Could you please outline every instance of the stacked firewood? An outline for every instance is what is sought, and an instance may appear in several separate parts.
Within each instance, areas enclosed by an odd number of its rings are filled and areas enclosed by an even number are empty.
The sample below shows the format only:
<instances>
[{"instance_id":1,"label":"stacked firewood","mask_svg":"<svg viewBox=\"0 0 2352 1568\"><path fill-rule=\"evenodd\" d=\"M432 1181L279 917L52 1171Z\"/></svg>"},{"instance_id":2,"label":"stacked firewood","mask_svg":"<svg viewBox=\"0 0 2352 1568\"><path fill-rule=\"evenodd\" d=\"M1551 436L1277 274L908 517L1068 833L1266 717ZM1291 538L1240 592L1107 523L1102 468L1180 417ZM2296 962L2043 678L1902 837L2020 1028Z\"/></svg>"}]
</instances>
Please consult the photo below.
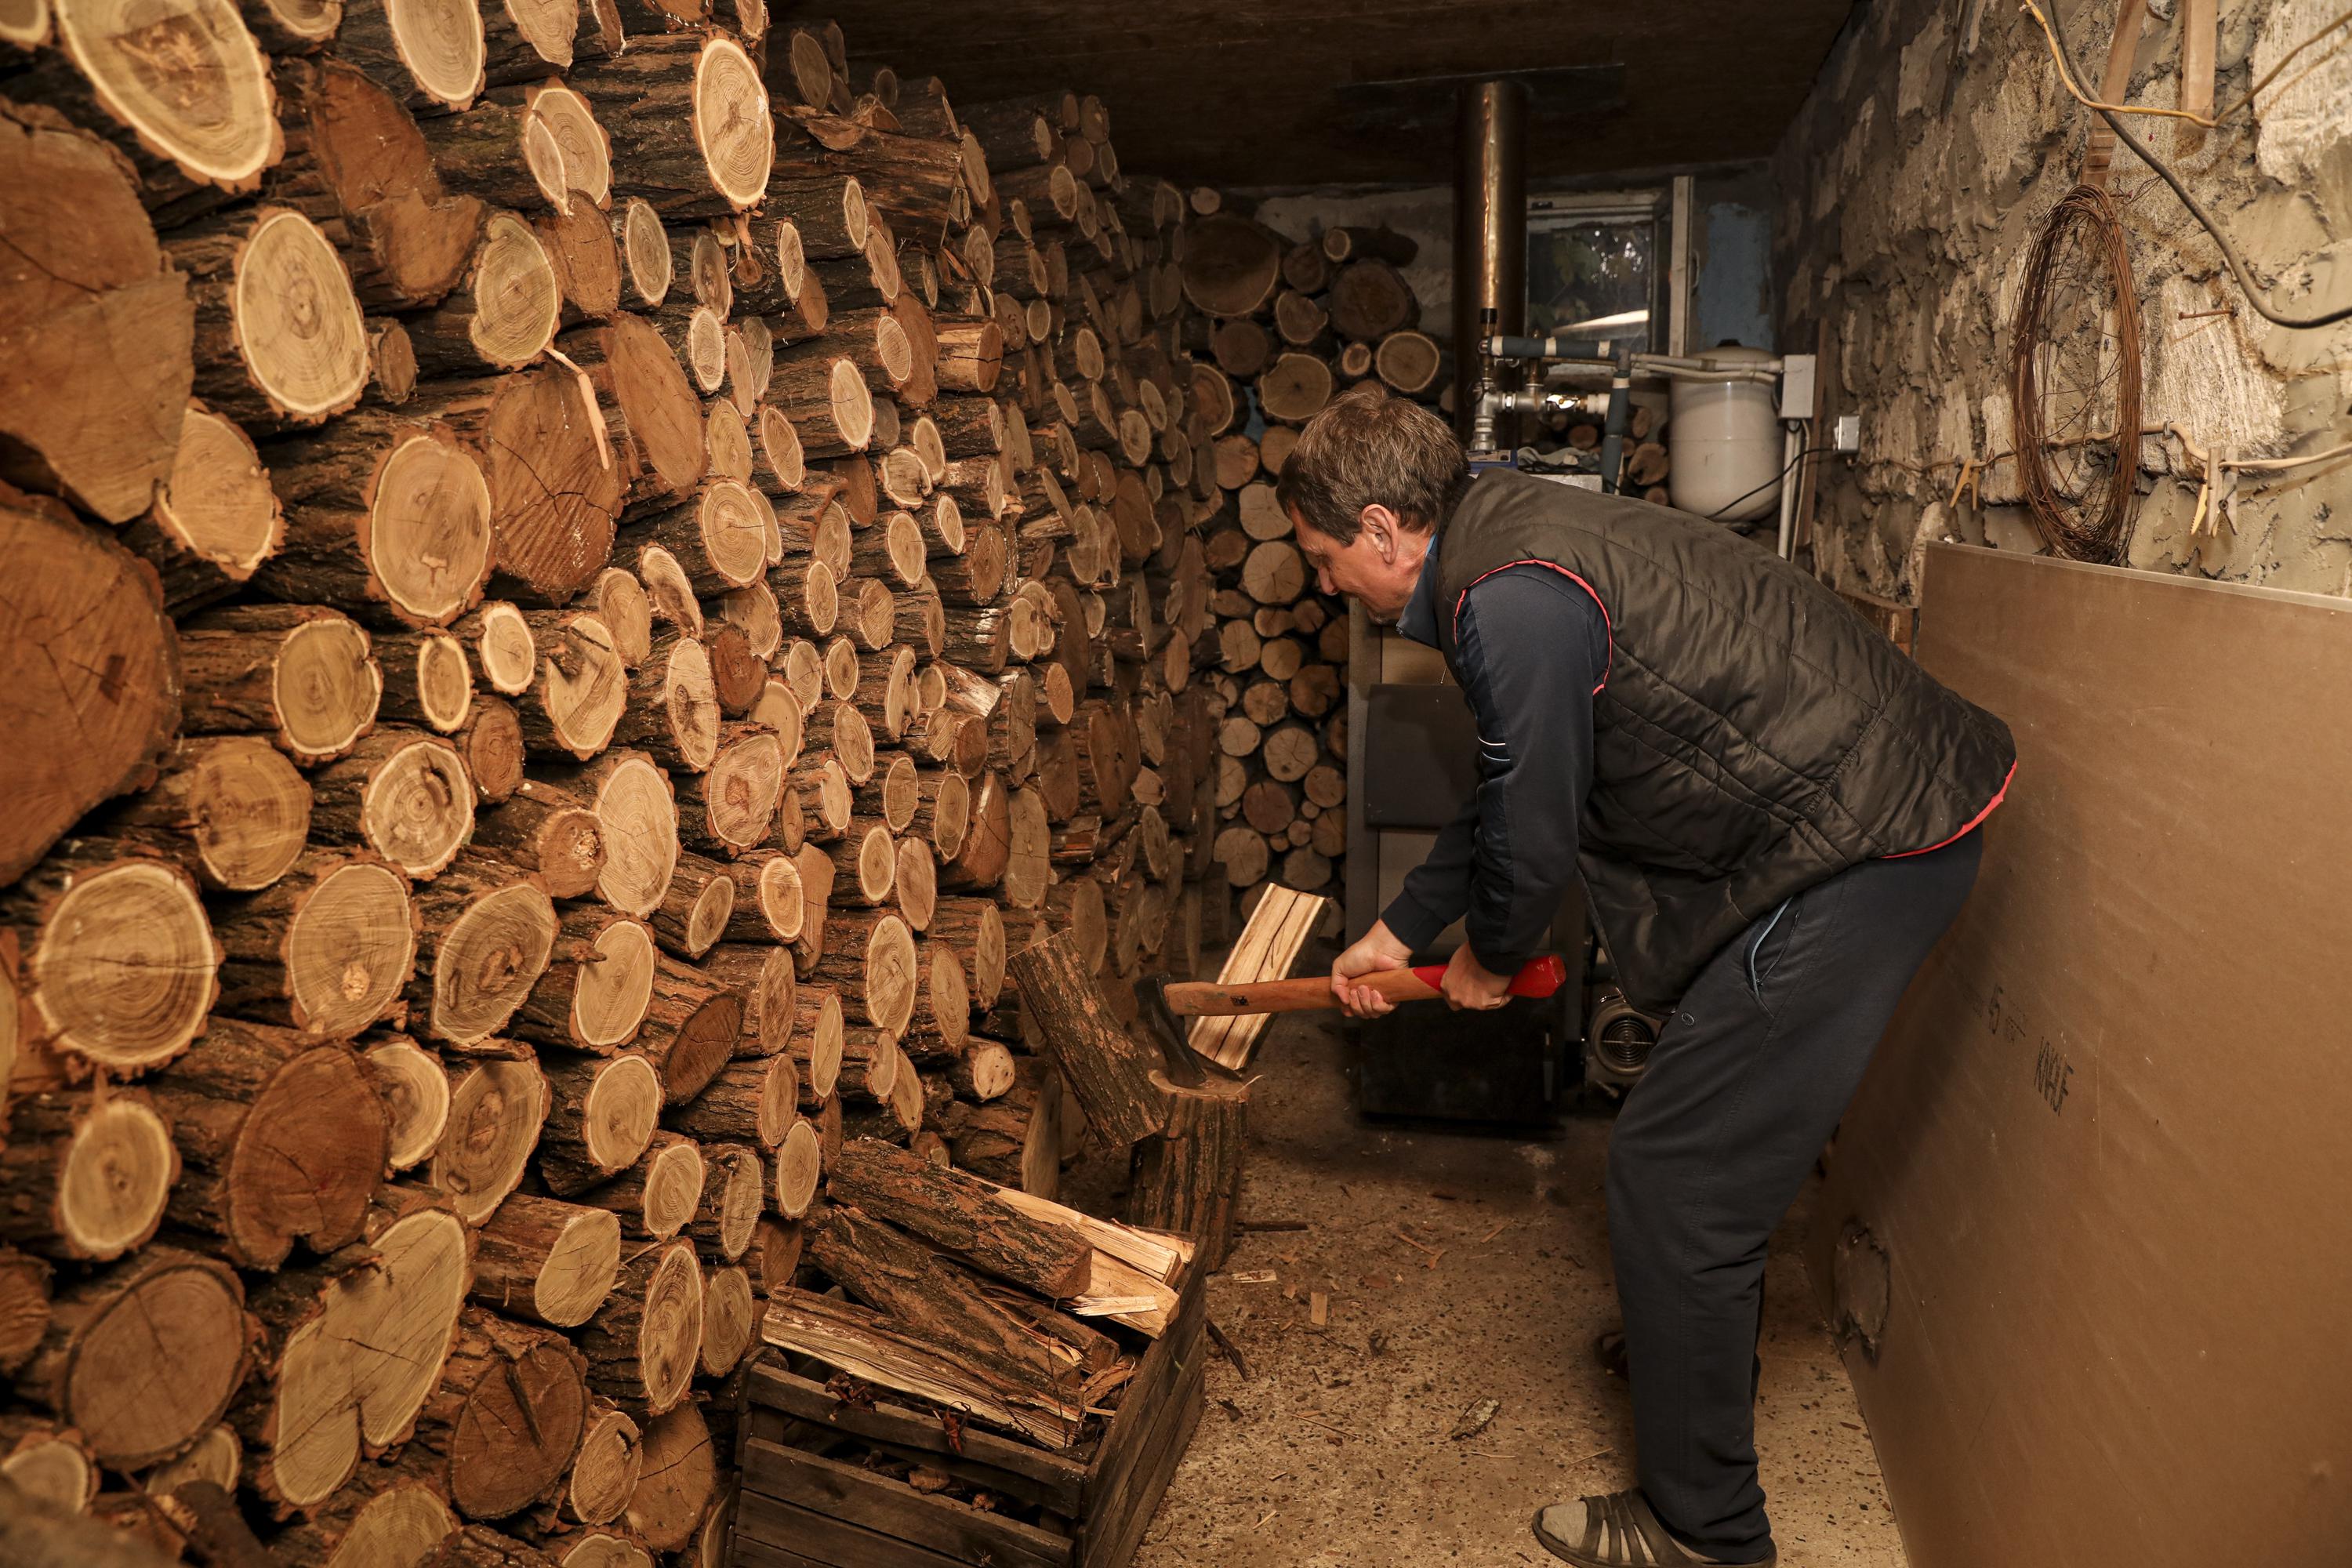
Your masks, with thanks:
<instances>
[{"instance_id":1,"label":"stacked firewood","mask_svg":"<svg viewBox=\"0 0 2352 1568\"><path fill-rule=\"evenodd\" d=\"M1089 976L1192 968L1216 819L1223 694L1197 672L1237 663L1216 621L1223 374L1194 363L1174 187L1118 174L1099 106L1073 96L956 112L937 81L850 80L837 27L769 27L756 0L172 0L136 16L89 0L12 6L0 111L0 554L15 567L0 630L15 807L1 824L0 1475L175 1551L209 1526L178 1498L204 1481L236 1494L282 1563L556 1562L601 1568L719 1550L731 1391L765 1299L833 1281L888 1321L890 1279L839 1201L842 1150L859 1138L1044 1196L1088 1115L1024 1037L1006 958L1062 930ZM1314 642L1304 584L1276 573L1259 637Z\"/></svg>"},{"instance_id":2,"label":"stacked firewood","mask_svg":"<svg viewBox=\"0 0 2352 1568\"><path fill-rule=\"evenodd\" d=\"M1344 605L1318 592L1274 489L1302 426L1340 392L1367 382L1433 405L1439 395L1441 351L1418 327L1421 307L1401 269L1417 254L1412 239L1382 228L1333 227L1300 240L1283 237L1202 188L1189 199L1195 218L1183 229L1183 289L1201 313L1190 322L1201 376L1223 384L1204 402L1233 410L1215 440L1216 479L1231 501L1213 521L1204 553L1218 584L1212 599L1220 643L1211 710L1217 727L1215 802L1221 822L1212 850L1232 889L1247 889L1270 877L1297 889L1321 889L1342 876L1346 837L1345 689L1349 633Z\"/></svg>"}]
</instances>

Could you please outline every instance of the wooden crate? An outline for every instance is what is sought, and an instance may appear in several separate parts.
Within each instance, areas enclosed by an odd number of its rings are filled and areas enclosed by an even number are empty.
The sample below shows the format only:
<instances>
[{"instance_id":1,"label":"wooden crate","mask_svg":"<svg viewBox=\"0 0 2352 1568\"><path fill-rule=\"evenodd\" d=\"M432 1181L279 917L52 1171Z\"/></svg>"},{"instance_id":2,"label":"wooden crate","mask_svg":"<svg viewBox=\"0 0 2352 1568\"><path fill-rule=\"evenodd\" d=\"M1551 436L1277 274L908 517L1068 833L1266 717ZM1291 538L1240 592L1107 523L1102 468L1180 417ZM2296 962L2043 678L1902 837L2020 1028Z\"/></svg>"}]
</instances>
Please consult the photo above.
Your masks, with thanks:
<instances>
[{"instance_id":1,"label":"wooden crate","mask_svg":"<svg viewBox=\"0 0 2352 1568\"><path fill-rule=\"evenodd\" d=\"M1192 1271L1168 1331L1147 1349L1113 1415L1095 1440L1059 1453L973 1425L964 1426L956 1454L936 1412L883 1398L871 1407L844 1406L819 1382L790 1372L779 1352L768 1350L749 1373L739 1458L742 1484L733 1531L733 1563L741 1568L1121 1568L1130 1560L1198 1422L1203 1404L1203 1270ZM857 1463L877 1450L952 1475L1038 1511L1034 1522L921 1491Z\"/></svg>"}]
</instances>

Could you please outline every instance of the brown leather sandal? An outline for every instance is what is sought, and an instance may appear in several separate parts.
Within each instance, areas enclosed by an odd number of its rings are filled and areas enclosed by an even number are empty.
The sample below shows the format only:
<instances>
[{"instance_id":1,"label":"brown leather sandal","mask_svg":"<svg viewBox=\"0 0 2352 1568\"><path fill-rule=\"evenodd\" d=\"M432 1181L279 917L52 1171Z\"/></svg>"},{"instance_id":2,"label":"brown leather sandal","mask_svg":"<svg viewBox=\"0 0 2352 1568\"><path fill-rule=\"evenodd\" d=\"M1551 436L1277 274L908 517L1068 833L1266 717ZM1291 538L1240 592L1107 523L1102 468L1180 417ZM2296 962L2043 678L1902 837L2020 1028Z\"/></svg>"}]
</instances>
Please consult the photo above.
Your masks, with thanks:
<instances>
[{"instance_id":1,"label":"brown leather sandal","mask_svg":"<svg viewBox=\"0 0 2352 1568\"><path fill-rule=\"evenodd\" d=\"M1637 1489L1549 1506L1538 1513L1531 1527L1538 1542L1554 1556L1579 1568L1704 1568L1725 1562L1684 1546L1664 1526ZM1774 1568L1777 1552L1741 1568Z\"/></svg>"}]
</instances>

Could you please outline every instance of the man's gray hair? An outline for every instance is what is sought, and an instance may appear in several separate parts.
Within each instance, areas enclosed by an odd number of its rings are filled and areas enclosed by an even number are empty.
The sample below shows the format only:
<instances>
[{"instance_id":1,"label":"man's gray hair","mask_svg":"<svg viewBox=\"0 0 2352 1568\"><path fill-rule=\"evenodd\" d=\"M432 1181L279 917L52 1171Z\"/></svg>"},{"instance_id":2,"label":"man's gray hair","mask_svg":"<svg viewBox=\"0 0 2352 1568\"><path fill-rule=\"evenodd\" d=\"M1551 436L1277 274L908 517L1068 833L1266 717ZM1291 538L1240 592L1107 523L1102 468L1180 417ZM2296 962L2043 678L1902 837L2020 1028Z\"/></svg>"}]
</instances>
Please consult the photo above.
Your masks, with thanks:
<instances>
[{"instance_id":1,"label":"man's gray hair","mask_svg":"<svg viewBox=\"0 0 2352 1568\"><path fill-rule=\"evenodd\" d=\"M1417 530L1431 531L1444 522L1469 479L1463 449L1448 426L1436 414L1407 399L1387 395L1380 383L1367 381L1336 399L1308 421L1278 477L1277 498L1282 508L1343 545L1354 541L1364 508L1381 504Z\"/></svg>"}]
</instances>

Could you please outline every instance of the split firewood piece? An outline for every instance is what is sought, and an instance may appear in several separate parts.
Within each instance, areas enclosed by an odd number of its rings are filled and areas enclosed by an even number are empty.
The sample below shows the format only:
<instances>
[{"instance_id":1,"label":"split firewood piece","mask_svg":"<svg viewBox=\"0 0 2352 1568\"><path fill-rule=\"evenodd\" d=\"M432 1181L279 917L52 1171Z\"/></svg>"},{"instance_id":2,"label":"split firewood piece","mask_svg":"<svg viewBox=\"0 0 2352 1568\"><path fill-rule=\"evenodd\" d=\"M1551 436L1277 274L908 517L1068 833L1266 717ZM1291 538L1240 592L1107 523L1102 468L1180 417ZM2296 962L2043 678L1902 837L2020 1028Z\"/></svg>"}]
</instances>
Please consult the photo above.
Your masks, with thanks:
<instances>
[{"instance_id":1,"label":"split firewood piece","mask_svg":"<svg viewBox=\"0 0 2352 1568\"><path fill-rule=\"evenodd\" d=\"M597 1396L561 1499L562 1512L568 1519L591 1526L609 1523L620 1516L640 1476L642 1462L640 1427L625 1412ZM582 1548L599 1537L592 1535L583 1538ZM601 1539L620 1542L621 1537L606 1535ZM620 1568L616 1562L602 1568ZM592 1568L599 1560L590 1558ZM609 1289L610 1277L603 1284Z\"/></svg>"},{"instance_id":2,"label":"split firewood piece","mask_svg":"<svg viewBox=\"0 0 2352 1568\"><path fill-rule=\"evenodd\" d=\"M447 1194L459 1217L471 1226L482 1224L518 1186L549 1110L550 1092L547 1079L533 1060L505 1058L485 1058L454 1077L447 1125L428 1173L433 1185Z\"/></svg>"},{"instance_id":3,"label":"split firewood piece","mask_svg":"<svg viewBox=\"0 0 2352 1568\"><path fill-rule=\"evenodd\" d=\"M192 878L163 860L118 854L120 847L102 840L68 840L0 894L0 927L13 928L23 967L14 980L26 1004L21 1026L27 1035L111 1073L131 1074L161 1065L180 1054L200 1032L218 991L214 975L222 956Z\"/></svg>"},{"instance_id":4,"label":"split firewood piece","mask_svg":"<svg viewBox=\"0 0 2352 1568\"><path fill-rule=\"evenodd\" d=\"M361 1062L383 1107L388 1127L386 1166L391 1173L410 1169L430 1156L446 1131L450 1094L447 1074L437 1058L402 1036L383 1036L361 1044Z\"/></svg>"},{"instance_id":5,"label":"split firewood piece","mask_svg":"<svg viewBox=\"0 0 2352 1568\"><path fill-rule=\"evenodd\" d=\"M644 920L659 908L671 882L678 851L676 805L669 778L645 752L615 748L582 767L548 769L548 778L592 802L602 831L604 857L596 882L596 894L613 910Z\"/></svg>"},{"instance_id":6,"label":"split firewood piece","mask_svg":"<svg viewBox=\"0 0 2352 1568\"><path fill-rule=\"evenodd\" d=\"M457 748L440 738L410 729L386 726L357 742L347 756L313 774L312 837L327 843L361 844L374 851L413 879L432 879L446 868L471 837L474 813L473 791Z\"/></svg>"},{"instance_id":7,"label":"split firewood piece","mask_svg":"<svg viewBox=\"0 0 2352 1568\"><path fill-rule=\"evenodd\" d=\"M996 1182L1001 1185L1049 1198L1057 1190L1061 1165L1063 1089L1049 1068L1035 1057L1015 1059L1016 1082L1002 1098L984 1104L954 1103L942 1113L940 1129L948 1142L955 1165Z\"/></svg>"},{"instance_id":8,"label":"split firewood piece","mask_svg":"<svg viewBox=\"0 0 2352 1568\"><path fill-rule=\"evenodd\" d=\"M693 1218L701 1203L706 1164L698 1143L675 1132L656 1131L635 1164L580 1195L579 1202L612 1212L620 1219L625 1233L635 1240L666 1240L679 1234Z\"/></svg>"},{"instance_id":9,"label":"split firewood piece","mask_svg":"<svg viewBox=\"0 0 2352 1568\"><path fill-rule=\"evenodd\" d=\"M550 1058L545 1064L551 1103L538 1149L538 1171L550 1190L561 1196L573 1196L635 1163L646 1150L656 1128L662 1100L659 1076L652 1062L641 1054L631 1052L607 1058Z\"/></svg>"},{"instance_id":10,"label":"split firewood piece","mask_svg":"<svg viewBox=\"0 0 2352 1568\"><path fill-rule=\"evenodd\" d=\"M414 1026L428 1037L463 1047L478 1046L504 1028L542 974L552 953L559 925L553 904L536 879L521 879L499 862L469 856L415 894L420 921L419 978L410 984Z\"/></svg>"},{"instance_id":11,"label":"split firewood piece","mask_svg":"<svg viewBox=\"0 0 2352 1568\"><path fill-rule=\"evenodd\" d=\"M767 726L751 723L732 723L722 726L709 771L677 781L681 839L710 854L735 857L750 853L770 837L784 785L787 760L778 735Z\"/></svg>"},{"instance_id":12,"label":"split firewood piece","mask_svg":"<svg viewBox=\"0 0 2352 1568\"><path fill-rule=\"evenodd\" d=\"M471 1272L471 1236L444 1198L430 1192L388 1187L370 1220L368 1236L315 1265L285 1269L257 1287L249 1303L267 1331L259 1371L231 1414L248 1447L249 1485L274 1507L310 1510L334 1495L352 1475L364 1452L380 1452L409 1436L418 1412L439 1381Z\"/></svg>"},{"instance_id":13,"label":"split firewood piece","mask_svg":"<svg viewBox=\"0 0 2352 1568\"><path fill-rule=\"evenodd\" d=\"M863 1379L1016 1433L1056 1450L1074 1445L1084 1411L1059 1398L1035 1399L1025 1387L1005 1379L994 1363L974 1358L961 1341L940 1339L898 1317L789 1286L771 1295L761 1331L764 1342L796 1354L807 1355Z\"/></svg>"},{"instance_id":14,"label":"split firewood piece","mask_svg":"<svg viewBox=\"0 0 2352 1568\"><path fill-rule=\"evenodd\" d=\"M313 425L357 405L368 381L369 344L366 327L348 274L332 244L306 216L286 206L228 209L175 230L167 247L175 264L190 277L195 320L194 392L209 406L253 431Z\"/></svg>"},{"instance_id":15,"label":"split firewood piece","mask_svg":"<svg viewBox=\"0 0 2352 1568\"><path fill-rule=\"evenodd\" d=\"M763 940L723 942L706 954L700 968L707 978L741 994L746 1008L742 1033L735 1045L737 1058L772 1057L786 1050L795 1026L797 984L792 950Z\"/></svg>"},{"instance_id":16,"label":"split firewood piece","mask_svg":"<svg viewBox=\"0 0 2352 1568\"><path fill-rule=\"evenodd\" d=\"M265 889L285 875L303 852L310 812L310 786L280 752L258 737L229 736L184 741L165 760L156 784L112 810L106 822L110 835L152 848L182 865L207 889L233 892Z\"/></svg>"},{"instance_id":17,"label":"split firewood piece","mask_svg":"<svg viewBox=\"0 0 2352 1568\"><path fill-rule=\"evenodd\" d=\"M960 850L942 867L940 881L951 889L982 889L998 887L1005 877L1012 852L1011 793L1005 787L1001 773L984 769L970 790L968 822Z\"/></svg>"},{"instance_id":18,"label":"split firewood piece","mask_svg":"<svg viewBox=\"0 0 2352 1568\"><path fill-rule=\"evenodd\" d=\"M828 1196L909 1231L982 1270L1058 1301L1087 1293L1093 1247L1068 1229L1038 1221L998 1200L996 1185L960 1172L940 1169L907 1152L872 1139L846 1142L827 1173Z\"/></svg>"},{"instance_id":19,"label":"split firewood piece","mask_svg":"<svg viewBox=\"0 0 2352 1568\"><path fill-rule=\"evenodd\" d=\"M688 961L700 958L725 935L732 914L736 889L724 866L691 853L680 852L668 891L650 921L659 946Z\"/></svg>"},{"instance_id":20,"label":"split firewood piece","mask_svg":"<svg viewBox=\"0 0 2352 1568\"><path fill-rule=\"evenodd\" d=\"M472 1299L502 1313L565 1330L586 1322L606 1298L619 1267L622 1244L619 1220L606 1210L521 1193L511 1194L478 1231Z\"/></svg>"},{"instance_id":21,"label":"split firewood piece","mask_svg":"<svg viewBox=\"0 0 2352 1568\"><path fill-rule=\"evenodd\" d=\"M306 767L347 752L375 723L383 680L367 633L347 616L318 605L253 605L215 608L191 620L180 632L180 658L187 728L191 733L260 733Z\"/></svg>"},{"instance_id":22,"label":"split firewood piece","mask_svg":"<svg viewBox=\"0 0 2352 1568\"><path fill-rule=\"evenodd\" d=\"M593 890L604 867L604 850L602 826L586 796L544 779L526 779L508 800L491 810L478 814L472 847L483 856L509 865L524 875L536 876L551 897L561 899L583 898Z\"/></svg>"},{"instance_id":23,"label":"split firewood piece","mask_svg":"<svg viewBox=\"0 0 2352 1568\"><path fill-rule=\"evenodd\" d=\"M574 65L571 84L606 107L602 120L612 140L612 161L622 194L643 196L666 217L723 216L755 206L764 194L774 158L774 128L759 68L740 45L729 37L679 33L632 37L626 55Z\"/></svg>"},{"instance_id":24,"label":"split firewood piece","mask_svg":"<svg viewBox=\"0 0 2352 1568\"><path fill-rule=\"evenodd\" d=\"M1020 992L1024 1015L1085 1111L1090 1127L1108 1144L1121 1147L1161 1131L1167 1116L1152 1080L1159 1055L1117 1021L1086 973L1076 943L1067 932L1057 932L1011 957L1007 967Z\"/></svg>"},{"instance_id":25,"label":"split firewood piece","mask_svg":"<svg viewBox=\"0 0 2352 1568\"><path fill-rule=\"evenodd\" d=\"M153 505L123 531L123 542L158 568L166 610L182 615L236 591L280 546L285 527L281 506L250 438L235 422L193 401L182 419L180 443L167 479L157 487Z\"/></svg>"},{"instance_id":26,"label":"split firewood piece","mask_svg":"<svg viewBox=\"0 0 2352 1568\"><path fill-rule=\"evenodd\" d=\"M378 713L394 721L422 724L445 735L461 730L472 709L471 670L461 642L446 633L404 631L376 634L373 650L384 682Z\"/></svg>"},{"instance_id":27,"label":"split firewood piece","mask_svg":"<svg viewBox=\"0 0 2352 1568\"><path fill-rule=\"evenodd\" d=\"M42 1347L15 1384L19 1397L43 1405L79 1434L90 1457L112 1468L128 1470L161 1461L197 1442L218 1423L248 1368L245 1294L236 1273L218 1259L161 1245L149 1247L109 1268L89 1274L59 1291ZM139 1398L122 1398L125 1384L139 1387Z\"/></svg>"},{"instance_id":28,"label":"split firewood piece","mask_svg":"<svg viewBox=\"0 0 2352 1568\"><path fill-rule=\"evenodd\" d=\"M299 1238L323 1254L356 1238L391 1152L391 1122L352 1048L263 1025L215 1017L203 1040L154 1081L155 1100L168 1117L186 1173L171 1194L173 1222L220 1236L229 1259L250 1270L278 1268Z\"/></svg>"},{"instance_id":29,"label":"split firewood piece","mask_svg":"<svg viewBox=\"0 0 2352 1568\"><path fill-rule=\"evenodd\" d=\"M757 1221L765 1208L767 1176L761 1150L746 1143L721 1143L704 1150L704 1187L690 1223L690 1235L704 1254L732 1264L743 1257L754 1237ZM732 1367L728 1368L704 1370L715 1375ZM706 1332L709 1328L709 1300L706 1304Z\"/></svg>"},{"instance_id":30,"label":"split firewood piece","mask_svg":"<svg viewBox=\"0 0 2352 1568\"><path fill-rule=\"evenodd\" d=\"M508 1026L515 1037L605 1056L633 1040L649 1003L656 951L651 932L646 922L591 905L565 908L549 963Z\"/></svg>"},{"instance_id":31,"label":"split firewood piece","mask_svg":"<svg viewBox=\"0 0 2352 1568\"><path fill-rule=\"evenodd\" d=\"M661 635L629 684L626 707L613 734L617 744L640 746L664 765L695 773L709 769L716 753L721 716L706 645L680 630Z\"/></svg>"},{"instance_id":32,"label":"split firewood piece","mask_svg":"<svg viewBox=\"0 0 2352 1568\"><path fill-rule=\"evenodd\" d=\"M397 1465L364 1465L328 1500L310 1511L302 1521L271 1538L268 1549L274 1560L296 1568L325 1568L346 1562L400 1561L411 1554L428 1556L446 1540L458 1532L461 1524L439 1486Z\"/></svg>"},{"instance_id":33,"label":"split firewood piece","mask_svg":"<svg viewBox=\"0 0 2352 1568\"><path fill-rule=\"evenodd\" d=\"M646 1249L626 1265L608 1300L574 1339L590 1362L590 1386L634 1415L651 1417L672 1408L686 1397L699 1353L702 1313L702 1274L692 1242L681 1239Z\"/></svg>"},{"instance_id":34,"label":"split firewood piece","mask_svg":"<svg viewBox=\"0 0 2352 1568\"><path fill-rule=\"evenodd\" d=\"M396 870L369 854L347 855L324 849L309 851L276 886L217 906L215 931L222 947L220 1012L290 1027L314 1038L354 1038L394 1006L413 973L417 947L416 926L405 881Z\"/></svg>"},{"instance_id":35,"label":"split firewood piece","mask_svg":"<svg viewBox=\"0 0 2352 1568\"><path fill-rule=\"evenodd\" d=\"M459 0L434 0L429 5L393 6L391 0L346 0L344 22L335 47L338 56L362 69L386 90L418 111L427 113L464 109L482 89L487 48L480 9Z\"/></svg>"},{"instance_id":36,"label":"split firewood piece","mask_svg":"<svg viewBox=\"0 0 2352 1568\"><path fill-rule=\"evenodd\" d=\"M666 1104L679 1105L697 1097L727 1064L743 1030L743 995L738 991L711 984L697 970L664 955L657 957L652 996L639 1044L660 1073Z\"/></svg>"},{"instance_id":37,"label":"split firewood piece","mask_svg":"<svg viewBox=\"0 0 2352 1568\"><path fill-rule=\"evenodd\" d=\"M911 931L898 914L868 910L843 910L829 914L826 950L812 968L812 977L833 986L847 1015L892 1032L906 1028L913 1015L916 985L915 944Z\"/></svg>"},{"instance_id":38,"label":"split firewood piece","mask_svg":"<svg viewBox=\"0 0 2352 1568\"><path fill-rule=\"evenodd\" d=\"M147 1242L160 1224L183 1168L170 1121L147 1093L101 1089L91 1092L58 1092L20 1099L12 1106L11 1142L0 1153L0 1238L49 1257L105 1262Z\"/></svg>"},{"instance_id":39,"label":"split firewood piece","mask_svg":"<svg viewBox=\"0 0 2352 1568\"><path fill-rule=\"evenodd\" d=\"M887 1315L906 1331L956 1349L958 1355L1030 1405L1066 1410L1084 1383L1081 1353L998 1303L974 1275L896 1228L847 1205L830 1205L808 1225L809 1255L856 1298Z\"/></svg>"},{"instance_id":40,"label":"split firewood piece","mask_svg":"<svg viewBox=\"0 0 2352 1568\"><path fill-rule=\"evenodd\" d=\"M556 1495L576 1451L591 1414L584 1360L561 1334L505 1321L478 1305L465 1309L440 1381L420 1413L415 1436L403 1463L422 1465L466 1518L501 1519Z\"/></svg>"}]
</instances>

